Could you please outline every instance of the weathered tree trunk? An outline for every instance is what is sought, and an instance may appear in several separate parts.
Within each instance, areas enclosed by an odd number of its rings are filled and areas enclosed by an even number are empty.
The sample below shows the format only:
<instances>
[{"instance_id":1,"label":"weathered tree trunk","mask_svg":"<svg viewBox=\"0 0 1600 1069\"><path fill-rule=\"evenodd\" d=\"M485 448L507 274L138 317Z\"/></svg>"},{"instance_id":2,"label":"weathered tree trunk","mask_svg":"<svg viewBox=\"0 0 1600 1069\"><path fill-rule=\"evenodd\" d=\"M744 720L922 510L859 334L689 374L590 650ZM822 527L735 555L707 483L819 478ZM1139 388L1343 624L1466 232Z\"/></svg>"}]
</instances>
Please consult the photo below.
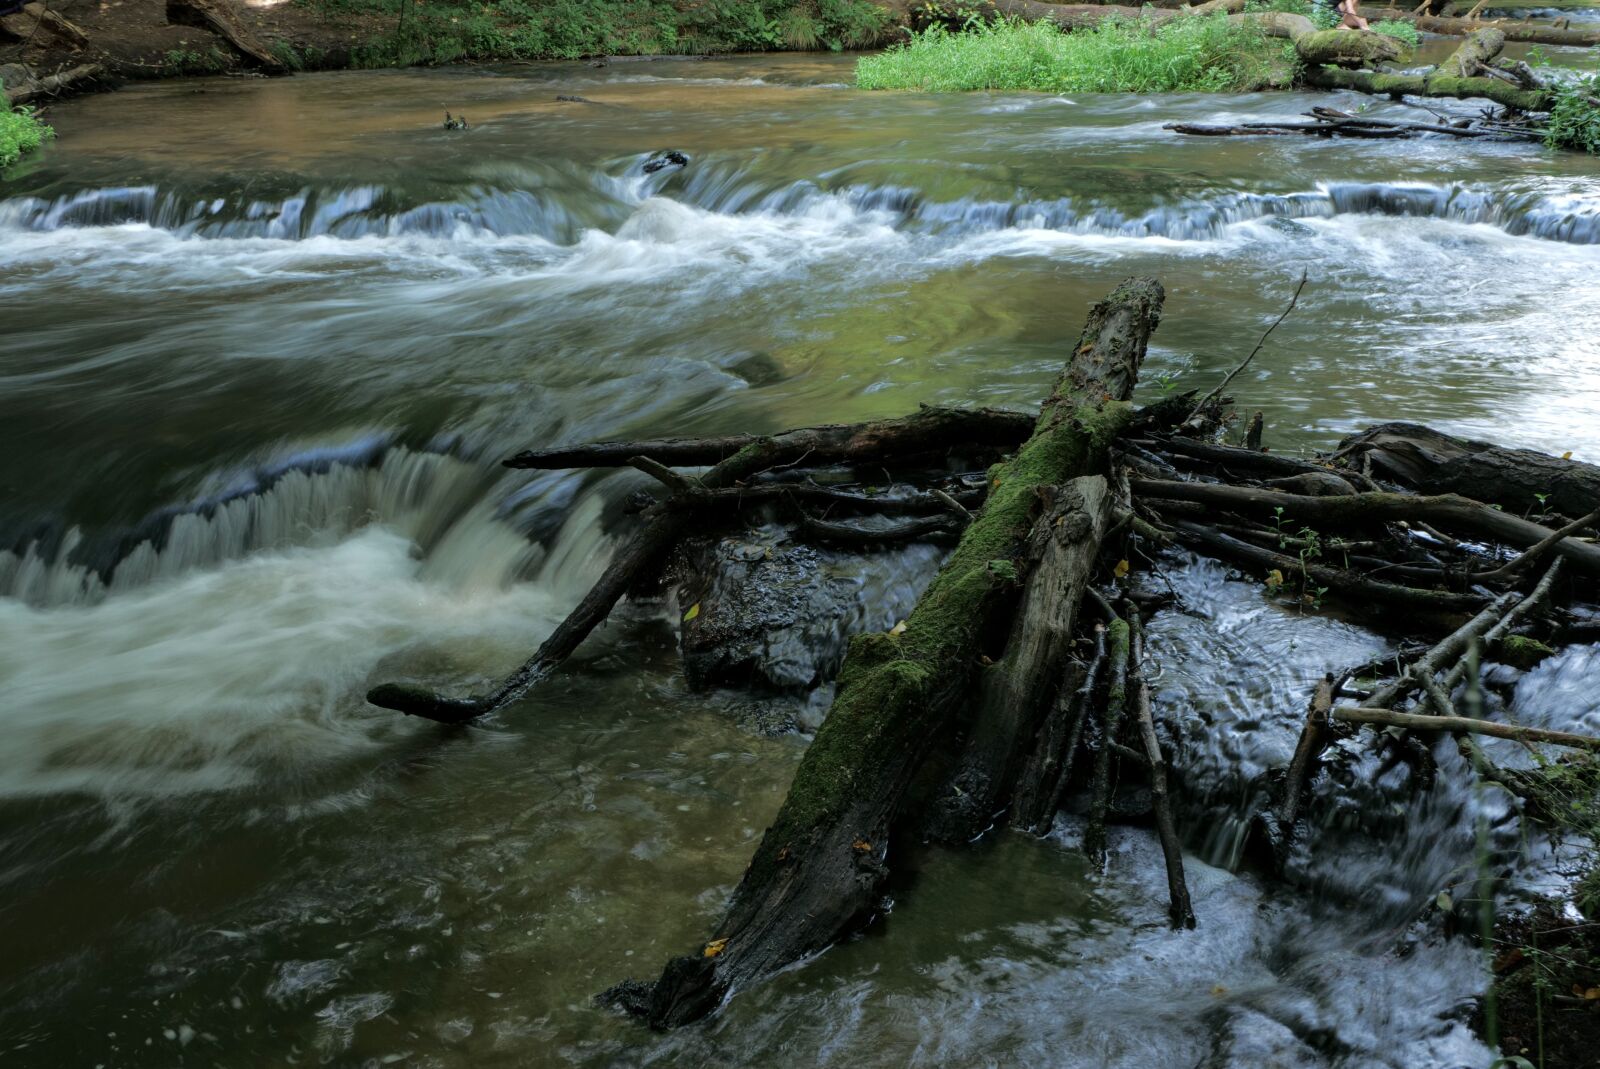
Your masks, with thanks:
<instances>
[{"instance_id":1,"label":"weathered tree trunk","mask_svg":"<svg viewBox=\"0 0 1600 1069\"><path fill-rule=\"evenodd\" d=\"M1361 14L1370 20L1396 20L1412 22L1420 31L1451 36L1464 36L1490 25L1503 32L1508 41L1564 45L1578 47L1600 45L1600 30L1564 28L1517 19L1488 22L1476 19L1438 17L1393 7L1383 8L1363 8Z\"/></svg>"},{"instance_id":2,"label":"weathered tree trunk","mask_svg":"<svg viewBox=\"0 0 1600 1069\"><path fill-rule=\"evenodd\" d=\"M82 88L86 84L100 79L104 74L104 68L99 64L83 64L61 73L15 86L8 84L5 88L6 95L14 105L36 104L40 101Z\"/></svg>"},{"instance_id":3,"label":"weathered tree trunk","mask_svg":"<svg viewBox=\"0 0 1600 1069\"><path fill-rule=\"evenodd\" d=\"M1527 449L1510 448L1459 438L1419 424L1397 422L1378 425L1344 439L1334 454L1352 466L1367 466L1375 477L1387 479L1426 494L1460 494L1518 512L1546 506L1572 516L1584 515L1600 503L1600 467Z\"/></svg>"},{"instance_id":4,"label":"weathered tree trunk","mask_svg":"<svg viewBox=\"0 0 1600 1069\"><path fill-rule=\"evenodd\" d=\"M1129 418L1127 405L1150 334L1159 320L1164 291L1153 279L1126 281L1092 310L1075 352L1040 415L1034 434L1013 459L992 469L990 498L898 633L856 636L840 673L834 704L796 772L787 800L758 847L713 938L693 954L669 962L641 1009L656 1028L679 1025L710 1014L730 990L760 980L831 943L872 910L883 878L890 832L909 782L971 680L981 639L1015 598L1019 581L1017 566L1043 505L1042 490L1105 468L1110 443ZM1077 523L1086 534L1094 528L1087 517Z\"/></svg>"},{"instance_id":5,"label":"weathered tree trunk","mask_svg":"<svg viewBox=\"0 0 1600 1069\"><path fill-rule=\"evenodd\" d=\"M240 25L223 0L167 0L166 13L169 22L207 29L221 37L235 50L250 60L263 71L272 74L289 74L289 68L247 29Z\"/></svg>"},{"instance_id":6,"label":"weathered tree trunk","mask_svg":"<svg viewBox=\"0 0 1600 1069\"><path fill-rule=\"evenodd\" d=\"M953 774L935 799L926 826L930 837L947 842L966 842L981 833L1002 806L1025 747L1032 739L1039 711L1059 683L1073 635L1079 604L1097 562L1097 549L1110 523L1112 500L1105 478L1097 475L1081 477L1062 487L1045 487L1046 509L1035 527L1027 553L1033 561L1003 656L980 673L971 733Z\"/></svg>"},{"instance_id":7,"label":"weathered tree trunk","mask_svg":"<svg viewBox=\"0 0 1600 1069\"><path fill-rule=\"evenodd\" d=\"M1478 76L1487 65L1503 51L1506 41L1504 32L1494 27L1486 27L1472 32L1467 38L1437 69L1438 74L1450 77L1467 78Z\"/></svg>"}]
</instances>

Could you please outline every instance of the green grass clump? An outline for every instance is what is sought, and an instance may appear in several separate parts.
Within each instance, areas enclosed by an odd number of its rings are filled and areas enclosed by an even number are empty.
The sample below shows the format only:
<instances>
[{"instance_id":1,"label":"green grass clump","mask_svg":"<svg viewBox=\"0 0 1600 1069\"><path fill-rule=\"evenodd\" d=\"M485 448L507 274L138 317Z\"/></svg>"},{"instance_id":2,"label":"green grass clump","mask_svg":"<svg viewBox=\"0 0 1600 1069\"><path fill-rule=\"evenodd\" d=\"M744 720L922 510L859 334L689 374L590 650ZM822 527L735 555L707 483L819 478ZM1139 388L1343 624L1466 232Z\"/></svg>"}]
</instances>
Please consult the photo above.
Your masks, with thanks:
<instances>
[{"instance_id":1,"label":"green grass clump","mask_svg":"<svg viewBox=\"0 0 1600 1069\"><path fill-rule=\"evenodd\" d=\"M53 137L53 130L47 125L39 121L30 107L12 107L5 93L3 84L0 84L0 170L17 162L23 154L36 150L47 140Z\"/></svg>"},{"instance_id":2,"label":"green grass clump","mask_svg":"<svg viewBox=\"0 0 1600 1069\"><path fill-rule=\"evenodd\" d=\"M1286 83L1293 69L1290 45L1267 37L1257 26L1232 22L1221 15L1177 18L1156 27L1144 20L1107 20L1090 29L1065 33L1052 24L1014 21L970 22L964 32L954 33L937 26L918 33L908 43L858 61L856 83L862 89L914 89L939 92L979 90L1032 90L1048 92L1210 92L1245 91Z\"/></svg>"},{"instance_id":3,"label":"green grass clump","mask_svg":"<svg viewBox=\"0 0 1600 1069\"><path fill-rule=\"evenodd\" d=\"M352 65L360 67L406 66L472 60L570 59L599 55L689 54L810 48L846 49L877 43L889 22L884 9L870 0L705 0L688 4L665 0L435 0L419 5L413 0L298 0L307 6L335 13L366 13L393 17L391 27L352 50Z\"/></svg>"},{"instance_id":4,"label":"green grass clump","mask_svg":"<svg viewBox=\"0 0 1600 1069\"><path fill-rule=\"evenodd\" d=\"M1415 26L1408 22L1395 20L1385 20L1377 22L1370 23L1370 29L1374 32L1396 39L1405 45L1408 50L1414 50L1420 46L1421 37Z\"/></svg>"}]
</instances>

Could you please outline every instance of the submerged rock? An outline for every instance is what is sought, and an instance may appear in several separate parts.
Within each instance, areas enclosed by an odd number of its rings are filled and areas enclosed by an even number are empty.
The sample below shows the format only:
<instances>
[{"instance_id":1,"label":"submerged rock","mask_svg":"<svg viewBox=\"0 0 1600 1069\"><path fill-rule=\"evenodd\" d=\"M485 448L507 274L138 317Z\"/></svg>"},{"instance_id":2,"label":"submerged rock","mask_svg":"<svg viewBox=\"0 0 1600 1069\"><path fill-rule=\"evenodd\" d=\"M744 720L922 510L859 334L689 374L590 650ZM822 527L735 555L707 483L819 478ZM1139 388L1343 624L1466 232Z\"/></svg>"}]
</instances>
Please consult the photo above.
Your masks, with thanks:
<instances>
[{"instance_id":1,"label":"submerged rock","mask_svg":"<svg viewBox=\"0 0 1600 1069\"><path fill-rule=\"evenodd\" d=\"M690 157L678 150L667 150L655 154L643 165L644 174L653 174L668 167L685 167L690 161Z\"/></svg>"},{"instance_id":2,"label":"submerged rock","mask_svg":"<svg viewBox=\"0 0 1600 1069\"><path fill-rule=\"evenodd\" d=\"M808 692L833 676L843 659L848 636L859 631L887 629L912 609L923 585L931 578L941 550L931 545L910 545L870 554L823 549L793 541L785 528L773 525L687 547L679 563L680 647L687 682L695 689L726 686L789 694ZM769 729L775 724L770 716L760 716Z\"/></svg>"}]
</instances>

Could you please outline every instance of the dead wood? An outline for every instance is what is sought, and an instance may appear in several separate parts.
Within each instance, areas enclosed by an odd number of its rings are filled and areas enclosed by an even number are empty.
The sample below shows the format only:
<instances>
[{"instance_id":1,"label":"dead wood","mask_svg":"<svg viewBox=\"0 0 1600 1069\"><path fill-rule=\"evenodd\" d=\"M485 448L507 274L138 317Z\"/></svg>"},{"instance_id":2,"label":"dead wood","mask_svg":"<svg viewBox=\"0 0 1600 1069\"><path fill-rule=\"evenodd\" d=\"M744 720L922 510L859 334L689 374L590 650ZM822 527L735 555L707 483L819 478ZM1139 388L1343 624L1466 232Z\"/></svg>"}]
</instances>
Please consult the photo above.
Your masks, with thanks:
<instances>
[{"instance_id":1,"label":"dead wood","mask_svg":"<svg viewBox=\"0 0 1600 1069\"><path fill-rule=\"evenodd\" d=\"M1408 730L1428 732L1464 732L1528 743L1547 743L1589 750L1600 750L1600 738L1562 731L1502 723L1457 716L1438 716L1362 707L1338 707L1333 710L1333 718L1339 722L1400 727Z\"/></svg>"},{"instance_id":2,"label":"dead wood","mask_svg":"<svg viewBox=\"0 0 1600 1069\"><path fill-rule=\"evenodd\" d=\"M1144 669L1144 632L1138 613L1131 612L1131 671L1134 691L1134 703L1149 779L1156 826L1163 853L1169 888L1169 917L1174 928L1194 928L1196 922L1184 874L1181 849L1166 782L1166 766L1155 730L1149 688Z\"/></svg>"},{"instance_id":3,"label":"dead wood","mask_svg":"<svg viewBox=\"0 0 1600 1069\"><path fill-rule=\"evenodd\" d=\"M1400 522L1418 520L1460 530L1520 549L1535 545L1553 533L1550 529L1457 494L1425 496L1378 492L1322 497L1283 493L1269 489L1204 483L1133 479L1133 490L1141 499L1195 502L1213 508L1270 516L1281 507L1284 523L1329 525ZM1600 547L1569 537L1556 542L1553 550L1573 566L1591 575L1600 575Z\"/></svg>"},{"instance_id":4,"label":"dead wood","mask_svg":"<svg viewBox=\"0 0 1600 1069\"><path fill-rule=\"evenodd\" d=\"M223 38L231 47L266 73L284 75L290 73L290 68L237 20L224 0L167 0L166 13L169 23L189 25L208 30Z\"/></svg>"},{"instance_id":5,"label":"dead wood","mask_svg":"<svg viewBox=\"0 0 1600 1069\"><path fill-rule=\"evenodd\" d=\"M785 435L806 436L811 446L804 460L809 467L977 449L1013 449L1028 439L1036 420L1036 414L995 408L924 407L914 425L900 419L820 426L789 431ZM719 437L622 441L523 451L503 462L506 467L542 469L616 467L627 466L634 457L645 456L668 466L695 467L715 465L764 440L760 435L740 434Z\"/></svg>"}]
</instances>

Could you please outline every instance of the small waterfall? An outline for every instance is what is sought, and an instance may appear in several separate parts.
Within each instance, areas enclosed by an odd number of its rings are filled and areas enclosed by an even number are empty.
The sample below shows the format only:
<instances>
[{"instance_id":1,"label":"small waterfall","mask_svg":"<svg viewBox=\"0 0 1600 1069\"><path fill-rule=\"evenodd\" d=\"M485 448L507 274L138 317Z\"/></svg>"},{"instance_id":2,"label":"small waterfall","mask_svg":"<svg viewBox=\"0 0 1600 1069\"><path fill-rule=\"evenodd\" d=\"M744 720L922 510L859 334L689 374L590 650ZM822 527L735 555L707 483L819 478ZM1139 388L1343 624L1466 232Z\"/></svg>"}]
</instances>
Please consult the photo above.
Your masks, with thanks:
<instances>
[{"instance_id":1,"label":"small waterfall","mask_svg":"<svg viewBox=\"0 0 1600 1069\"><path fill-rule=\"evenodd\" d=\"M395 446L366 461L347 453L335 461L315 452L257 474L253 486L156 516L98 553L91 552L83 532L73 527L52 552L38 540L0 554L0 594L38 607L95 604L109 596L254 554L299 546L328 546L367 526L386 526L422 549L426 572L469 586L492 588L527 575L542 553L516 529L496 518L495 507L484 496L495 473L453 457Z\"/></svg>"},{"instance_id":2,"label":"small waterfall","mask_svg":"<svg viewBox=\"0 0 1600 1069\"><path fill-rule=\"evenodd\" d=\"M193 196L150 186L91 189L53 199L22 197L0 202L0 226L39 231L141 224L185 237L302 241L323 237L351 240L376 237L531 237L569 247L595 227L616 231L655 192L716 215L818 216L844 213L867 216L906 232L951 235L1030 229L1122 237L1156 237L1184 241L1215 240L1230 226L1262 219L1326 218L1341 215L1422 217L1497 227L1509 234L1581 245L1600 244L1600 212L1591 201L1532 193L1495 193L1456 186L1392 183L1326 183L1316 189L1282 194L1224 192L1135 212L1070 197L1005 200L974 198L935 200L909 186L856 184L834 186L810 180L773 185L746 165L708 163L682 176L637 174L638 160L620 177L596 171L581 188L475 185L448 200L415 200L376 185L321 190L307 189L277 200Z\"/></svg>"}]
</instances>

